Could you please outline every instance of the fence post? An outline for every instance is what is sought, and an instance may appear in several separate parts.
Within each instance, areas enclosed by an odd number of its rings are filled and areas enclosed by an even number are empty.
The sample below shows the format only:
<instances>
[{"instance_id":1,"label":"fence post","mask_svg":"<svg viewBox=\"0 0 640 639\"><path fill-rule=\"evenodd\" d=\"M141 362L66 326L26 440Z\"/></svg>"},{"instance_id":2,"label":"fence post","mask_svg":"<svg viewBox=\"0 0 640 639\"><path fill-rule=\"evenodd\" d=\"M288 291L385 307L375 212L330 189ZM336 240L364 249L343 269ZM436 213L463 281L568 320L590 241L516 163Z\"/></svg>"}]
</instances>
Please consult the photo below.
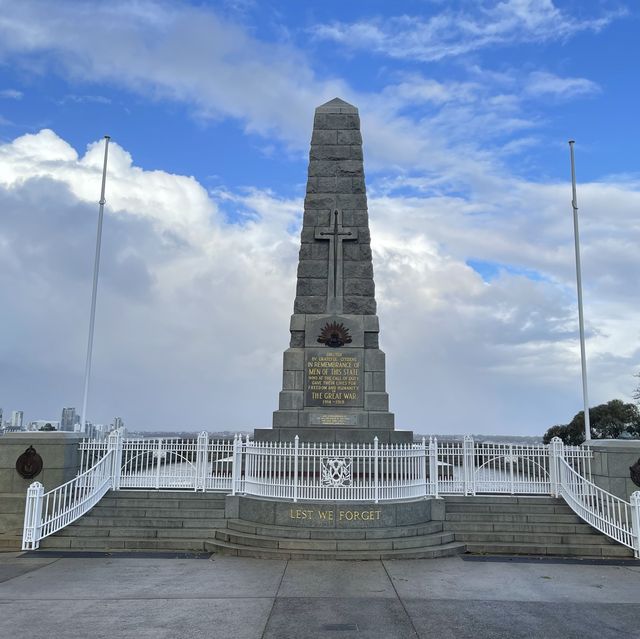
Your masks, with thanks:
<instances>
[{"instance_id":1,"label":"fence post","mask_svg":"<svg viewBox=\"0 0 640 639\"><path fill-rule=\"evenodd\" d=\"M207 462L208 442L208 432L202 431L197 438L196 452L194 486L194 491L202 490L202 493L206 491Z\"/></svg>"},{"instance_id":2,"label":"fence post","mask_svg":"<svg viewBox=\"0 0 640 639\"><path fill-rule=\"evenodd\" d=\"M431 485L431 494L437 499L439 494L438 485L438 465L437 442L437 438L432 438L430 435L429 442L429 470Z\"/></svg>"},{"instance_id":3,"label":"fence post","mask_svg":"<svg viewBox=\"0 0 640 639\"><path fill-rule=\"evenodd\" d=\"M111 490L116 491L120 489L121 462L122 460L122 433L120 429L116 429L109 434L108 439L107 454L111 453L112 456L110 469L111 485Z\"/></svg>"},{"instance_id":4,"label":"fence post","mask_svg":"<svg viewBox=\"0 0 640 639\"><path fill-rule=\"evenodd\" d=\"M236 496L237 480L239 472L238 465L238 436L234 435L233 445L232 462L232 490L231 494Z\"/></svg>"},{"instance_id":5,"label":"fence post","mask_svg":"<svg viewBox=\"0 0 640 639\"><path fill-rule=\"evenodd\" d=\"M634 550L634 554L636 558L640 558L640 491L636 491L631 494L630 499L632 516L633 536L635 545Z\"/></svg>"},{"instance_id":6,"label":"fence post","mask_svg":"<svg viewBox=\"0 0 640 639\"><path fill-rule=\"evenodd\" d=\"M379 503L379 441L377 436L375 436L373 441L374 445L374 501L376 504Z\"/></svg>"},{"instance_id":7,"label":"fence post","mask_svg":"<svg viewBox=\"0 0 640 639\"><path fill-rule=\"evenodd\" d=\"M155 488L159 490L160 484L160 473L162 452L162 445L163 439L158 439L156 451L157 466L156 469L156 477Z\"/></svg>"},{"instance_id":8,"label":"fence post","mask_svg":"<svg viewBox=\"0 0 640 639\"><path fill-rule=\"evenodd\" d=\"M429 494L429 490L427 485L426 476L426 469L427 461L428 457L426 441L425 437L422 437L422 447L421 451L422 455L419 461L421 470L421 475L423 482L423 493L425 496Z\"/></svg>"},{"instance_id":9,"label":"fence post","mask_svg":"<svg viewBox=\"0 0 640 639\"><path fill-rule=\"evenodd\" d=\"M563 441L558 437L554 437L549 444L549 463L550 489L551 495L559 498L561 481L559 460L563 455Z\"/></svg>"},{"instance_id":10,"label":"fence post","mask_svg":"<svg viewBox=\"0 0 640 639\"><path fill-rule=\"evenodd\" d=\"M514 465L513 444L509 444L509 455L510 477L510 493L511 495L515 494L514 479Z\"/></svg>"},{"instance_id":11,"label":"fence post","mask_svg":"<svg viewBox=\"0 0 640 639\"><path fill-rule=\"evenodd\" d=\"M474 448L474 441L471 435L465 435L463 443L463 469L464 491L464 495L475 495L475 487Z\"/></svg>"},{"instance_id":12,"label":"fence post","mask_svg":"<svg viewBox=\"0 0 640 639\"><path fill-rule=\"evenodd\" d=\"M297 434L294 439L294 453L293 486L293 501L296 502L298 501L298 466L299 444L299 437Z\"/></svg>"},{"instance_id":13,"label":"fence post","mask_svg":"<svg viewBox=\"0 0 640 639\"><path fill-rule=\"evenodd\" d=\"M27 490L23 533L22 550L38 549L40 540L42 523L42 512L44 489L43 485L36 481L31 484Z\"/></svg>"}]
</instances>

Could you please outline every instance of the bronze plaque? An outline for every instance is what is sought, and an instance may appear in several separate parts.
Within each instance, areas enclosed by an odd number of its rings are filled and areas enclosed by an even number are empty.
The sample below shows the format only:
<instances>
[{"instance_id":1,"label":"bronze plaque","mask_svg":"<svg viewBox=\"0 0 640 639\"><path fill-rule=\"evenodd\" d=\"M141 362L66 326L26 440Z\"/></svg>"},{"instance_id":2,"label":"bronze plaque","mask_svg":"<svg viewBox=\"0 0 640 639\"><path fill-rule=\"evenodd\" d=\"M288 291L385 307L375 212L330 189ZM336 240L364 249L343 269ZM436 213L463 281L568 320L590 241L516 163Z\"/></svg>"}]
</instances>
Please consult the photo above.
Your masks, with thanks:
<instances>
[{"instance_id":1,"label":"bronze plaque","mask_svg":"<svg viewBox=\"0 0 640 639\"><path fill-rule=\"evenodd\" d=\"M29 446L24 453L19 456L16 462L16 470L24 479L31 479L37 476L42 471L43 465L43 461L41 457L32 446Z\"/></svg>"},{"instance_id":2,"label":"bronze plaque","mask_svg":"<svg viewBox=\"0 0 640 639\"><path fill-rule=\"evenodd\" d=\"M336 413L314 413L309 416L309 423L313 425L334 426L357 426L358 422L358 416L354 414Z\"/></svg>"},{"instance_id":3,"label":"bronze plaque","mask_svg":"<svg viewBox=\"0 0 640 639\"><path fill-rule=\"evenodd\" d=\"M363 352L357 349L325 349L306 349L305 356L305 406L336 407L362 407L364 403L363 390Z\"/></svg>"}]
</instances>

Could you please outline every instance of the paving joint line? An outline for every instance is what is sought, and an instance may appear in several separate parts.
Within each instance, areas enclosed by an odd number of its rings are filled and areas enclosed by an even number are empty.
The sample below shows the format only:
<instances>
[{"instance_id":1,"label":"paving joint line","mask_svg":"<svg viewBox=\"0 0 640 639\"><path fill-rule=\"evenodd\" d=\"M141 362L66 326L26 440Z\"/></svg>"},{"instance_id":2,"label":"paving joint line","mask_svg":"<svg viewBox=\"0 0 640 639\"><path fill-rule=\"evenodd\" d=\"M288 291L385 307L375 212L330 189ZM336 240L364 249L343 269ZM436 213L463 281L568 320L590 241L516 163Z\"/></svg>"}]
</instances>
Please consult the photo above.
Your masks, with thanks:
<instances>
[{"instance_id":1,"label":"paving joint line","mask_svg":"<svg viewBox=\"0 0 640 639\"><path fill-rule=\"evenodd\" d=\"M285 567L283 571L275 594L273 598L272 606L271 607L261 635L261 639L265 639L265 634L267 629L274 610L277 599L289 564L290 559L286 559Z\"/></svg>"},{"instance_id":2,"label":"paving joint line","mask_svg":"<svg viewBox=\"0 0 640 639\"><path fill-rule=\"evenodd\" d=\"M60 558L56 558L43 565L35 566L31 567L30 569L23 572L17 575L12 576L5 579L0 579L0 585L22 576L33 572L54 564L61 560Z\"/></svg>"},{"instance_id":3,"label":"paving joint line","mask_svg":"<svg viewBox=\"0 0 640 639\"><path fill-rule=\"evenodd\" d=\"M415 635L416 639L420 639L420 635L418 631L410 614L409 614L404 602L400 596L396 588L394 581L389 573L384 560L379 560L391 584L395 594L402 607L403 610L409 621Z\"/></svg>"}]
</instances>

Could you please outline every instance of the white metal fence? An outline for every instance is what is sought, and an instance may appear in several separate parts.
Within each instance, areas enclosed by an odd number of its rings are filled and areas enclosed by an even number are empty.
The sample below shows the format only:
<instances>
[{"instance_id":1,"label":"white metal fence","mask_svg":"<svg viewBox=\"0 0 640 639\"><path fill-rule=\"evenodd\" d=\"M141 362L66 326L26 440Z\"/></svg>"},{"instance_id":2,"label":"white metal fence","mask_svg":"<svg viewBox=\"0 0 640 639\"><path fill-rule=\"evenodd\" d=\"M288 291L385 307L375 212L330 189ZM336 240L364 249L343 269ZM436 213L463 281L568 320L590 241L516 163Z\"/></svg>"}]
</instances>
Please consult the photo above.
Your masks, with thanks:
<instances>
[{"instance_id":1,"label":"white metal fence","mask_svg":"<svg viewBox=\"0 0 640 639\"><path fill-rule=\"evenodd\" d=\"M549 448L551 464L552 492L557 496L561 496L578 516L595 528L620 543L634 550L636 557L640 556L640 492L633 492L630 503L598 487L568 463L565 452L567 448L557 436L552 441Z\"/></svg>"},{"instance_id":2,"label":"white metal fence","mask_svg":"<svg viewBox=\"0 0 640 639\"><path fill-rule=\"evenodd\" d=\"M23 548L37 548L39 540L72 522L90 509L110 489L174 489L204 491L214 490L298 501L312 500L377 502L451 494L518 494L562 496L580 517L609 536L640 553L640 492L629 504L596 487L591 481L590 463L592 454L588 448L565 446L556 438L550 446L491 443L476 443L469 435L461 442L438 442L434 437L419 443L382 445L376 440L371 444L324 444L302 443L296 438L292 443L255 442L237 436L232 440L210 440L204 431L195 439L124 439L118 430L106 441L86 440L81 443L81 475L48 493L36 481L27 494Z\"/></svg>"},{"instance_id":3,"label":"white metal fence","mask_svg":"<svg viewBox=\"0 0 640 639\"><path fill-rule=\"evenodd\" d=\"M114 479L117 475L116 456L116 441L121 438L117 432L110 438L106 452L93 466L73 479L46 493L42 484L34 481L27 490L22 546L23 550L38 549L40 540L72 523L91 509L104 495L110 489L115 488Z\"/></svg>"}]
</instances>

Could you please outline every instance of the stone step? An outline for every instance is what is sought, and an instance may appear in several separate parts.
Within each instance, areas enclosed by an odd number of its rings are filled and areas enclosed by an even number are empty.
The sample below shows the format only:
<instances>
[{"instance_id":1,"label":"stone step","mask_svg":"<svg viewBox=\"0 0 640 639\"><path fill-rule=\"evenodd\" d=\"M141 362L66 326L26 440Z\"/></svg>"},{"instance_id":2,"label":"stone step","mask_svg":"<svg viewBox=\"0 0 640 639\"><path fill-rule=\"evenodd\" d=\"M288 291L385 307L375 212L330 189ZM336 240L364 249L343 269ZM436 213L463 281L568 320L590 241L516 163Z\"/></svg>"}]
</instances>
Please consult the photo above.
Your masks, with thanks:
<instances>
[{"instance_id":1,"label":"stone step","mask_svg":"<svg viewBox=\"0 0 640 639\"><path fill-rule=\"evenodd\" d=\"M594 529L586 523L580 524L548 523L520 523L498 522L493 523L472 521L447 521L444 522L444 530L459 532L494 532L507 533L512 532L549 534L547 533L568 534L594 534Z\"/></svg>"},{"instance_id":2,"label":"stone step","mask_svg":"<svg viewBox=\"0 0 640 639\"><path fill-rule=\"evenodd\" d=\"M225 514L224 509L210 509L206 508L192 509L168 508L136 507L124 507L120 506L116 508L101 506L100 503L92 508L89 514L94 517L145 518L168 518L177 517L183 519L210 518L224 518Z\"/></svg>"},{"instance_id":3,"label":"stone step","mask_svg":"<svg viewBox=\"0 0 640 639\"><path fill-rule=\"evenodd\" d=\"M438 546L391 550L363 550L321 551L261 548L245 546L217 540L204 542L207 551L228 555L266 559L304 559L327 560L370 560L393 559L429 559L450 556L465 552L465 544L453 542Z\"/></svg>"},{"instance_id":4,"label":"stone step","mask_svg":"<svg viewBox=\"0 0 640 639\"><path fill-rule=\"evenodd\" d=\"M446 503L446 513L485 513L508 514L572 514L573 512L567 504L540 504L533 502L527 504L507 503L497 503L493 502L489 503L459 502Z\"/></svg>"},{"instance_id":5,"label":"stone step","mask_svg":"<svg viewBox=\"0 0 640 639\"><path fill-rule=\"evenodd\" d=\"M454 542L454 533L439 533L402 538L366 539L347 540L341 539L283 539L242 533L226 530L220 530L215 532L215 539L239 546L249 546L265 549L276 549L292 551L383 551L399 549L416 548L445 545Z\"/></svg>"},{"instance_id":6,"label":"stone step","mask_svg":"<svg viewBox=\"0 0 640 639\"><path fill-rule=\"evenodd\" d=\"M119 550L160 550L187 551L205 551L203 538L193 538L177 539L169 538L101 537L67 537L56 535L41 540L40 549L77 549L102 551Z\"/></svg>"},{"instance_id":7,"label":"stone step","mask_svg":"<svg viewBox=\"0 0 640 639\"><path fill-rule=\"evenodd\" d=\"M130 527L141 528L154 528L158 529L163 528L174 530L184 528L202 527L215 528L224 527L226 520L223 518L206 518L184 519L179 516L171 518L146 518L142 517L138 518L120 517L98 517L92 516L91 511L89 513L72 524L74 526L92 528Z\"/></svg>"},{"instance_id":8,"label":"stone step","mask_svg":"<svg viewBox=\"0 0 640 639\"><path fill-rule=\"evenodd\" d=\"M109 537L118 538L122 537L135 538L163 538L180 539L184 538L191 539L199 538L203 539L213 537L215 529L206 527L204 528L179 528L165 529L122 527L114 527L97 531L89 527L79 527L69 526L58 531L55 536L68 537Z\"/></svg>"},{"instance_id":9,"label":"stone step","mask_svg":"<svg viewBox=\"0 0 640 639\"><path fill-rule=\"evenodd\" d=\"M224 500L201 498L203 499L167 499L155 496L145 499L122 499L119 497L103 497L99 503L101 507L118 508L145 508L182 509L224 509Z\"/></svg>"},{"instance_id":10,"label":"stone step","mask_svg":"<svg viewBox=\"0 0 640 639\"><path fill-rule=\"evenodd\" d=\"M466 542L467 552L477 554L497 555L501 554L516 555L543 555L566 556L609 558L623 557L633 557L633 551L622 544L584 545L568 545L512 543L478 543Z\"/></svg>"},{"instance_id":11,"label":"stone step","mask_svg":"<svg viewBox=\"0 0 640 639\"><path fill-rule=\"evenodd\" d=\"M441 521L429 522L417 525L389 528L354 529L338 528L301 528L261 524L242 520L227 520L227 530L236 531L261 536L294 539L339 539L344 540L367 539L377 539L423 535L441 532L443 527Z\"/></svg>"},{"instance_id":12,"label":"stone step","mask_svg":"<svg viewBox=\"0 0 640 639\"><path fill-rule=\"evenodd\" d=\"M139 499L147 499L161 497L165 499L183 500L190 499L195 501L205 499L219 500L224 502L227 492L201 492L182 490L146 490L124 489L119 491L109 491L103 499L113 498L134 500Z\"/></svg>"},{"instance_id":13,"label":"stone step","mask_svg":"<svg viewBox=\"0 0 640 639\"><path fill-rule=\"evenodd\" d=\"M465 521L488 522L529 523L563 523L576 524L583 523L581 519L575 514L562 514L554 513L532 514L523 513L519 514L513 513L492 513L483 511L481 512L447 512L445 516L445 521Z\"/></svg>"},{"instance_id":14,"label":"stone step","mask_svg":"<svg viewBox=\"0 0 640 639\"><path fill-rule=\"evenodd\" d=\"M471 543L523 543L539 545L559 545L561 544L569 546L576 545L604 545L617 542L610 542L606 536L599 534L580 534L568 535L536 533L507 533L491 532L487 533L475 532L455 532L455 540Z\"/></svg>"},{"instance_id":15,"label":"stone step","mask_svg":"<svg viewBox=\"0 0 640 639\"><path fill-rule=\"evenodd\" d=\"M520 504L527 505L531 504L544 505L566 505L563 499L544 495L518 495L476 494L475 496L453 495L445 495L443 498L447 504L454 503L491 504Z\"/></svg>"}]
</instances>

